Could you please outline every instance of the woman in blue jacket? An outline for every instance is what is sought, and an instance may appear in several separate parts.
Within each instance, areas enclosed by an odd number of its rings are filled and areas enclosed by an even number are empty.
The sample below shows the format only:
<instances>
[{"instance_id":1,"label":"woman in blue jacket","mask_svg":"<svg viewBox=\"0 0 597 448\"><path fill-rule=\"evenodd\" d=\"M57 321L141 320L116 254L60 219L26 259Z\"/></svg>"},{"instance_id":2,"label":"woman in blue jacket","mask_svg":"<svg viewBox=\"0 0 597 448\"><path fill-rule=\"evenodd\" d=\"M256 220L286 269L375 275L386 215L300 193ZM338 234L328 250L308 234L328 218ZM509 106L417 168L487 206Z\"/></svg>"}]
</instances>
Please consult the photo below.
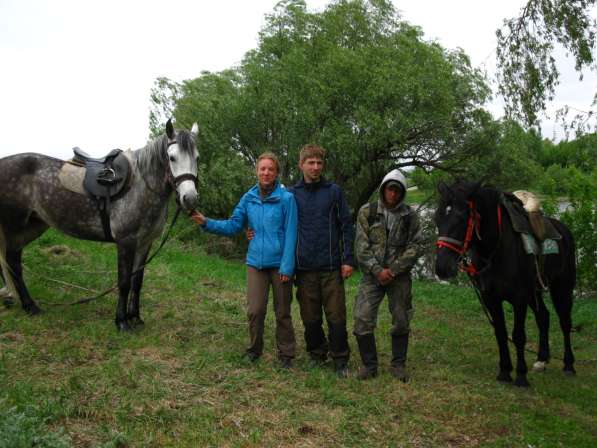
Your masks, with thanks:
<instances>
[{"instance_id":1,"label":"woman in blue jacket","mask_svg":"<svg viewBox=\"0 0 597 448\"><path fill-rule=\"evenodd\" d=\"M294 274L297 233L297 210L294 196L278 183L279 163L274 153L265 153L258 157L256 171L258 183L244 194L228 220L215 220L207 218L195 211L190 217L206 231L217 234L231 236L245 229L254 230L254 236L249 243L246 260L247 268L247 292L249 332L250 342L245 355L251 362L255 361L262 355L264 325L270 286L272 287L274 308L276 316L276 340L279 359L283 368L290 368L295 354L295 338L291 315L292 284L290 280Z\"/></svg>"}]
</instances>

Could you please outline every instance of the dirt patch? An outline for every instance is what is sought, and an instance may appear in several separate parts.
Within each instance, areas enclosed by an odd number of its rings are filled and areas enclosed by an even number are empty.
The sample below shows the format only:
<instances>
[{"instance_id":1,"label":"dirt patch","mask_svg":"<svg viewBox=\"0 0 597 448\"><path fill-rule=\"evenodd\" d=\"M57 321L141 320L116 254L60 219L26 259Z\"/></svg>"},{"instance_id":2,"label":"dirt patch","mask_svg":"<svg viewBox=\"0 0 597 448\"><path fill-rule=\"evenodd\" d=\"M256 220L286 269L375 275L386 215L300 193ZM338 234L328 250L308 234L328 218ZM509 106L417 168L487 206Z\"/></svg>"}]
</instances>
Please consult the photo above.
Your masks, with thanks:
<instances>
[{"instance_id":1,"label":"dirt patch","mask_svg":"<svg viewBox=\"0 0 597 448\"><path fill-rule=\"evenodd\" d=\"M20 342L24 339L23 335L17 332L8 332L0 334L0 341L13 342Z\"/></svg>"},{"instance_id":2,"label":"dirt patch","mask_svg":"<svg viewBox=\"0 0 597 448\"><path fill-rule=\"evenodd\" d=\"M79 258L82 256L81 253L73 249L66 245L56 245L45 248L40 251L45 255L52 258L63 259L75 258Z\"/></svg>"}]
</instances>

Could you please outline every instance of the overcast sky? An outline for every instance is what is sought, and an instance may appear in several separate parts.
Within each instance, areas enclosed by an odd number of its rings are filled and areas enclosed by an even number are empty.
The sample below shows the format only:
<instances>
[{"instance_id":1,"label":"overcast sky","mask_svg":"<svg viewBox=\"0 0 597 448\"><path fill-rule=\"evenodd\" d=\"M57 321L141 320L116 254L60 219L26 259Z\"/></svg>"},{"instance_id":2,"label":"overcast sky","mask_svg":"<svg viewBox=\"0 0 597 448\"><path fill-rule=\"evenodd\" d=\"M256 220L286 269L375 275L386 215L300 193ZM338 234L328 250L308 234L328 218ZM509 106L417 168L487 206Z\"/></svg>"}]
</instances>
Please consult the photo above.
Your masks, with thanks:
<instances>
[{"instance_id":1,"label":"overcast sky","mask_svg":"<svg viewBox=\"0 0 597 448\"><path fill-rule=\"evenodd\" d=\"M203 70L219 71L239 64L245 52L257 46L257 35L264 23L265 14L272 12L278 0L105 0L97 1L69 0L0 0L0 156L31 151L69 159L72 146L78 146L99 157L114 147L135 149L144 146L148 137L149 97L155 78L162 76L178 81L198 77ZM517 15L525 0L393 0L405 20L422 27L427 39L435 39L448 48L462 47L474 63L492 75L495 67L495 31L504 18ZM587 110L596 85L595 76L581 84L576 81L577 77L571 69L565 76L553 108L566 103ZM322 11L328 0L306 0L310 10ZM544 129L544 136L552 138L557 129L548 124ZM498 101L487 107L497 116L501 115Z\"/></svg>"}]
</instances>

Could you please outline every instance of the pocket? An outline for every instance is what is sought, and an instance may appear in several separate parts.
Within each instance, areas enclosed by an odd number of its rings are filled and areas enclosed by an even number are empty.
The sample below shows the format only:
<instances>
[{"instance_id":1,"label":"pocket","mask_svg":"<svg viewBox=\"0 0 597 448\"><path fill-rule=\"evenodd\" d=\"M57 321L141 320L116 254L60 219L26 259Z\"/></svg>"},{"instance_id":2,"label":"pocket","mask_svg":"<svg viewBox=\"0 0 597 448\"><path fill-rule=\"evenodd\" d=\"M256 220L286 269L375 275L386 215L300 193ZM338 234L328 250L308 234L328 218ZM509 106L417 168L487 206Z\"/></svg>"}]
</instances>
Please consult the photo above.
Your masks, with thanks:
<instances>
[{"instance_id":1,"label":"pocket","mask_svg":"<svg viewBox=\"0 0 597 448\"><path fill-rule=\"evenodd\" d=\"M385 229L384 227L381 223L377 222L379 223L375 223L370 227L369 234L369 238L372 243L379 244L384 242L385 238Z\"/></svg>"}]
</instances>

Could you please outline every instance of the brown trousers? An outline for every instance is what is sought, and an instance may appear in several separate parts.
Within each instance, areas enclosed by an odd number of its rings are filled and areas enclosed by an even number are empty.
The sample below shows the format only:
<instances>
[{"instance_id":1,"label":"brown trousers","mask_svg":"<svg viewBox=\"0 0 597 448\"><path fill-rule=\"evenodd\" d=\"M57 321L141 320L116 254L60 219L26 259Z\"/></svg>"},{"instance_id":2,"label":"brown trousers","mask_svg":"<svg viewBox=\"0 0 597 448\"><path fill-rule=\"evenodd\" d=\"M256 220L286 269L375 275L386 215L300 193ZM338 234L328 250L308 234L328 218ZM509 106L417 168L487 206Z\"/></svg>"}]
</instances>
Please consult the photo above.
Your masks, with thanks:
<instances>
[{"instance_id":1,"label":"brown trousers","mask_svg":"<svg viewBox=\"0 0 597 448\"><path fill-rule=\"evenodd\" d=\"M295 335L291 317L292 283L288 282L284 283L280 280L277 268L259 270L247 265L247 314L249 326L249 346L246 352L252 352L260 356L263 351L264 320L266 316L270 285L273 293L273 303L276 320L276 341L279 358L295 358Z\"/></svg>"},{"instance_id":2,"label":"brown trousers","mask_svg":"<svg viewBox=\"0 0 597 448\"><path fill-rule=\"evenodd\" d=\"M305 330L304 334L307 351L313 359L325 360L328 354L334 359L348 360L349 354L348 338L346 328L346 311L344 282L339 269L332 271L296 271L297 297L300 307L300 312ZM328 343L322 326L324 314L328 325Z\"/></svg>"}]
</instances>

